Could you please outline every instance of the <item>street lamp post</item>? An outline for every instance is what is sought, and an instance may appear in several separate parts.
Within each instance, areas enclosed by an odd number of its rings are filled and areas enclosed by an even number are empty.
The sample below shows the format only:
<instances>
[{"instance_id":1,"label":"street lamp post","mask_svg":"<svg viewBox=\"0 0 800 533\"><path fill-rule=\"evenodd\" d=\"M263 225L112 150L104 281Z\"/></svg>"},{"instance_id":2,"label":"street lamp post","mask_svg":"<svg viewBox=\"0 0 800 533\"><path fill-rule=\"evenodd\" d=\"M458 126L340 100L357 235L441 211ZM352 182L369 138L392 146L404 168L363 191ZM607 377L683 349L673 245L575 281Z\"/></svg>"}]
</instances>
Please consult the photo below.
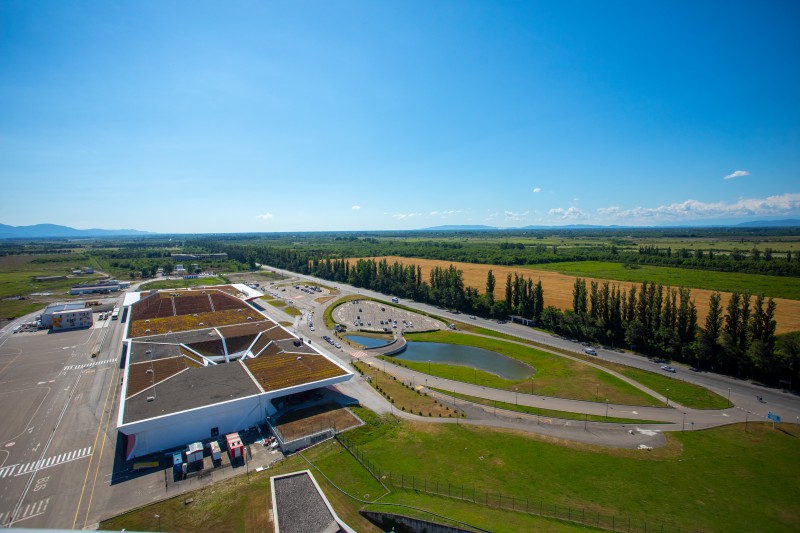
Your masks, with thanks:
<instances>
[{"instance_id":1,"label":"street lamp post","mask_svg":"<svg viewBox=\"0 0 800 533\"><path fill-rule=\"evenodd\" d=\"M685 420L686 414L684 411L683 415L682 430L683 431L685 431Z\"/></svg>"},{"instance_id":2,"label":"street lamp post","mask_svg":"<svg viewBox=\"0 0 800 533\"><path fill-rule=\"evenodd\" d=\"M515 386L515 405L519 406L518 405L518 390Z\"/></svg>"},{"instance_id":3,"label":"street lamp post","mask_svg":"<svg viewBox=\"0 0 800 533\"><path fill-rule=\"evenodd\" d=\"M666 391L666 406L669 406L669 388L667 388Z\"/></svg>"},{"instance_id":4,"label":"street lamp post","mask_svg":"<svg viewBox=\"0 0 800 533\"><path fill-rule=\"evenodd\" d=\"M596 401L598 400L599 396L599 384L600 383L596 384Z\"/></svg>"},{"instance_id":5,"label":"street lamp post","mask_svg":"<svg viewBox=\"0 0 800 533\"><path fill-rule=\"evenodd\" d=\"M729 386L728 391L728 402L729 406L731 405L730 401L731 389Z\"/></svg>"},{"instance_id":6,"label":"street lamp post","mask_svg":"<svg viewBox=\"0 0 800 533\"><path fill-rule=\"evenodd\" d=\"M457 425L459 425L459 418L460 416L456 408L456 401L455 390L453 390L453 395L454 409L456 416L457 421Z\"/></svg>"},{"instance_id":7,"label":"street lamp post","mask_svg":"<svg viewBox=\"0 0 800 533\"><path fill-rule=\"evenodd\" d=\"M606 420L608 417L609 401L610 400L606 399L606 409L605 416Z\"/></svg>"},{"instance_id":8,"label":"street lamp post","mask_svg":"<svg viewBox=\"0 0 800 533\"><path fill-rule=\"evenodd\" d=\"M157 519L158 523L158 530L161 531L160 520L160 514L156 514L153 516Z\"/></svg>"}]
</instances>

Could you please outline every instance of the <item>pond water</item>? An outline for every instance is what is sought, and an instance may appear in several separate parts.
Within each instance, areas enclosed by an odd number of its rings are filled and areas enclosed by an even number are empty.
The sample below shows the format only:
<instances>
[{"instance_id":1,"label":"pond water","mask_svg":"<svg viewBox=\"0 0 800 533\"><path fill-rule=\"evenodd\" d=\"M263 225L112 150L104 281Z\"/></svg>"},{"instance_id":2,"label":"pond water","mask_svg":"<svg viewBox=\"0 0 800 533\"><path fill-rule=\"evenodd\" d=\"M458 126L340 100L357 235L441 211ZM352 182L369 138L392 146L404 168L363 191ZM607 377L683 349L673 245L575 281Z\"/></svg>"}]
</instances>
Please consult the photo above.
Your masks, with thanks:
<instances>
[{"instance_id":1,"label":"pond water","mask_svg":"<svg viewBox=\"0 0 800 533\"><path fill-rule=\"evenodd\" d=\"M416 342L407 342L406 350L394 356L399 359L420 362L433 362L471 367L497 375L505 379L524 379L534 374L534 369L530 366L517 360L495 352L475 347L440 343Z\"/></svg>"},{"instance_id":2,"label":"pond water","mask_svg":"<svg viewBox=\"0 0 800 533\"><path fill-rule=\"evenodd\" d=\"M380 338L368 337L356 335L347 335L347 338L352 341L362 345L367 348L372 348L376 347L383 346L389 343L393 339L387 338Z\"/></svg>"}]
</instances>

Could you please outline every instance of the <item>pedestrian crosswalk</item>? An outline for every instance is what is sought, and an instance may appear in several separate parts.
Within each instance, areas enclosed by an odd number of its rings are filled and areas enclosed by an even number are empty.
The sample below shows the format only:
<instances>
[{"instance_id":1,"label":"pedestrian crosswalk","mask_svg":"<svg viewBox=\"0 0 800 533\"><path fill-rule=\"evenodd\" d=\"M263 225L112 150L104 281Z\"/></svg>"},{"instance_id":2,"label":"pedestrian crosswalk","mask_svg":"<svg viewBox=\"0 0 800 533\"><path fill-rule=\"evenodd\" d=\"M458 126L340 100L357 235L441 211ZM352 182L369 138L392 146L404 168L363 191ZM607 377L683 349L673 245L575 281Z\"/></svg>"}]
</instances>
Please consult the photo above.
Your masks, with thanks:
<instances>
[{"instance_id":1,"label":"pedestrian crosswalk","mask_svg":"<svg viewBox=\"0 0 800 533\"><path fill-rule=\"evenodd\" d=\"M18 513L14 519L14 524L19 522L45 513L47 509L50 499L50 497L21 506ZM4 526L11 520L13 511L9 511L5 512L0 512L0 527Z\"/></svg>"},{"instance_id":2,"label":"pedestrian crosswalk","mask_svg":"<svg viewBox=\"0 0 800 533\"><path fill-rule=\"evenodd\" d=\"M87 368L114 362L114 359L107 359L94 361L88 363L72 365L64 366L64 370L80 369Z\"/></svg>"},{"instance_id":3,"label":"pedestrian crosswalk","mask_svg":"<svg viewBox=\"0 0 800 533\"><path fill-rule=\"evenodd\" d=\"M369 356L369 354L362 350L358 350L360 351L355 351L350 354L354 359L361 359Z\"/></svg>"},{"instance_id":4,"label":"pedestrian crosswalk","mask_svg":"<svg viewBox=\"0 0 800 533\"><path fill-rule=\"evenodd\" d=\"M40 470L52 467L61 464L83 458L91 455L92 447L86 447L74 451L51 456L51 457L23 464L16 464L7 466L0 468L0 478L3 478L27 474L35 470Z\"/></svg>"}]
</instances>

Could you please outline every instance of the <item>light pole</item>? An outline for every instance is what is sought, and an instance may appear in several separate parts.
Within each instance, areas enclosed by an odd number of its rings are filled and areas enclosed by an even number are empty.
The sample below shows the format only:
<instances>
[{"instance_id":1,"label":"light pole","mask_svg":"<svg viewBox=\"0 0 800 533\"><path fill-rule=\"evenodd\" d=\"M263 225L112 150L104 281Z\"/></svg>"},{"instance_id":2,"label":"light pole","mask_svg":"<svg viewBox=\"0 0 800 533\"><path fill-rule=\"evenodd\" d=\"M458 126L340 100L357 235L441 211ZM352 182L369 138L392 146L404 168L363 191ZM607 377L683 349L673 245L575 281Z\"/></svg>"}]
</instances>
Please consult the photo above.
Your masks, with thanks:
<instances>
[{"instance_id":1,"label":"light pole","mask_svg":"<svg viewBox=\"0 0 800 533\"><path fill-rule=\"evenodd\" d=\"M456 415L457 421L457 425L459 425L459 418L460 416L456 408L456 402L455 389L453 390L453 394L454 410Z\"/></svg>"},{"instance_id":2,"label":"light pole","mask_svg":"<svg viewBox=\"0 0 800 533\"><path fill-rule=\"evenodd\" d=\"M606 409L605 416L606 420L608 417L609 401L610 400L606 399Z\"/></svg>"},{"instance_id":3,"label":"light pole","mask_svg":"<svg viewBox=\"0 0 800 533\"><path fill-rule=\"evenodd\" d=\"M686 414L684 411L683 415L682 430L683 431L685 431L685 420Z\"/></svg>"},{"instance_id":4,"label":"light pole","mask_svg":"<svg viewBox=\"0 0 800 533\"><path fill-rule=\"evenodd\" d=\"M599 384L600 383L596 384L596 401L598 400L599 396Z\"/></svg>"},{"instance_id":5,"label":"light pole","mask_svg":"<svg viewBox=\"0 0 800 533\"><path fill-rule=\"evenodd\" d=\"M518 390L515 386L515 405L519 406L518 405Z\"/></svg>"},{"instance_id":6,"label":"light pole","mask_svg":"<svg viewBox=\"0 0 800 533\"><path fill-rule=\"evenodd\" d=\"M669 388L667 388L666 391L666 406L669 406Z\"/></svg>"},{"instance_id":7,"label":"light pole","mask_svg":"<svg viewBox=\"0 0 800 533\"><path fill-rule=\"evenodd\" d=\"M158 530L161 531L160 520L160 514L156 514L153 516L157 519L158 523Z\"/></svg>"},{"instance_id":8,"label":"light pole","mask_svg":"<svg viewBox=\"0 0 800 533\"><path fill-rule=\"evenodd\" d=\"M730 400L731 389L729 386L728 391L728 402L729 406L731 405Z\"/></svg>"}]
</instances>

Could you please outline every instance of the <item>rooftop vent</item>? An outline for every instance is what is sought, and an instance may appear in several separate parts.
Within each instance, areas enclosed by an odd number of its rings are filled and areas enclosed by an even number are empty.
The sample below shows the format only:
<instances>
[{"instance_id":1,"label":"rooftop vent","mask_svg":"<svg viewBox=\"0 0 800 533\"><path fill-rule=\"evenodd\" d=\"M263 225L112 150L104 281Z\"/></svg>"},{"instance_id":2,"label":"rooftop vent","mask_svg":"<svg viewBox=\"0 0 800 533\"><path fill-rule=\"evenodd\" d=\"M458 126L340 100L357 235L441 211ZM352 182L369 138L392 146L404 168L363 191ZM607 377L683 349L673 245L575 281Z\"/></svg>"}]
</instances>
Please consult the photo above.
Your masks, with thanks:
<instances>
[{"instance_id":1,"label":"rooftop vent","mask_svg":"<svg viewBox=\"0 0 800 533\"><path fill-rule=\"evenodd\" d=\"M150 333L151 331L150 329L146 329L145 332L146 333Z\"/></svg>"},{"instance_id":2,"label":"rooftop vent","mask_svg":"<svg viewBox=\"0 0 800 533\"><path fill-rule=\"evenodd\" d=\"M153 373L153 369L152 368L148 368L146 371L147 374L151 374Z\"/></svg>"},{"instance_id":3,"label":"rooftop vent","mask_svg":"<svg viewBox=\"0 0 800 533\"><path fill-rule=\"evenodd\" d=\"M156 399L155 398L154 396L148 396L146 400L148 401L146 402L152 402Z\"/></svg>"}]
</instances>

